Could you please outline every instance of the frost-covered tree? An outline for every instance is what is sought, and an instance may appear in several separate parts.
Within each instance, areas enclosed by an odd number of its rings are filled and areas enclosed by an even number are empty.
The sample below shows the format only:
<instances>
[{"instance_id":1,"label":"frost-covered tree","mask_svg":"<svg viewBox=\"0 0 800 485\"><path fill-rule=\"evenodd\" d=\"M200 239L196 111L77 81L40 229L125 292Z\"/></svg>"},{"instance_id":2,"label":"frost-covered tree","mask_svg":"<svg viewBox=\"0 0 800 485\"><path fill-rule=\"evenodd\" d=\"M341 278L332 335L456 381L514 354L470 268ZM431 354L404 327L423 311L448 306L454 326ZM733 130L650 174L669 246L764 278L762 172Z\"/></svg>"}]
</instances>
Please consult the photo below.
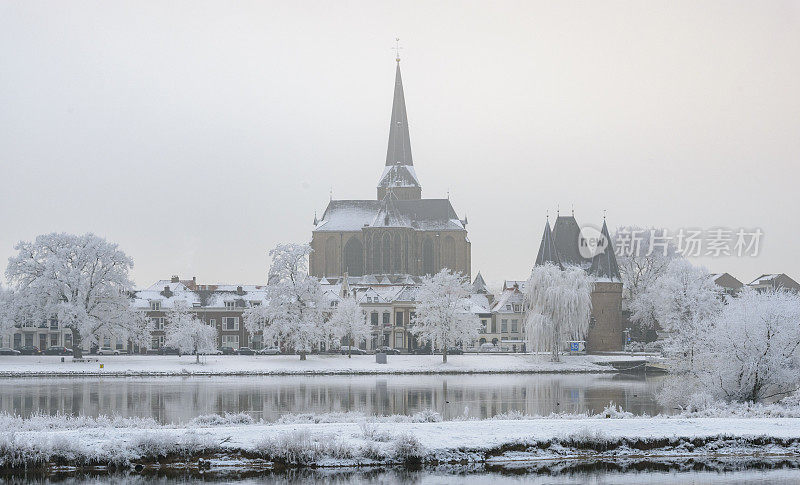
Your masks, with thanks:
<instances>
[{"instance_id":1,"label":"frost-covered tree","mask_svg":"<svg viewBox=\"0 0 800 485\"><path fill-rule=\"evenodd\" d=\"M756 292L747 289L735 298L731 298L719 314L713 317L698 353L694 370L705 390L714 397L730 401L757 402L789 394L800 388L800 295L783 291Z\"/></svg>"},{"instance_id":2,"label":"frost-covered tree","mask_svg":"<svg viewBox=\"0 0 800 485\"><path fill-rule=\"evenodd\" d=\"M443 363L447 363L447 351L449 347L462 343L470 342L476 338L481 324L477 316L471 312L471 304L470 297L471 287L470 283L461 273L453 272L446 268L434 275L423 277L416 294L417 306L416 315L411 332L423 343L430 343L432 348L441 348L443 357Z\"/></svg>"},{"instance_id":3,"label":"frost-covered tree","mask_svg":"<svg viewBox=\"0 0 800 485\"><path fill-rule=\"evenodd\" d=\"M525 286L526 332L529 347L539 350L549 350L552 355L551 360L557 363L560 359L559 352L564 346L567 340L583 340L588 330L591 311L591 293L593 289L593 279L580 267L568 266L563 269L550 263L533 267L531 275Z\"/></svg>"},{"instance_id":4,"label":"frost-covered tree","mask_svg":"<svg viewBox=\"0 0 800 485\"><path fill-rule=\"evenodd\" d=\"M13 308L13 314L16 321L24 320L39 323L55 316L63 326L72 331L74 356L81 357L82 344L95 343L101 334L113 334L119 336L140 332L143 319L131 308L129 296L132 286L128 274L134 262L114 244L93 234L75 235L60 233L52 233L38 236L33 242L20 242L15 247L17 254L9 259L6 276L15 294Z\"/></svg>"},{"instance_id":5,"label":"frost-covered tree","mask_svg":"<svg viewBox=\"0 0 800 485\"><path fill-rule=\"evenodd\" d=\"M695 266L685 259L675 259L669 265L666 271L645 293L640 300L649 302L661 327L669 333L668 348L680 359L674 363L676 371L683 364L687 364L691 367L699 340L707 329L709 320L718 313L722 306L719 289L711 279L707 270L703 267Z\"/></svg>"},{"instance_id":6,"label":"frost-covered tree","mask_svg":"<svg viewBox=\"0 0 800 485\"><path fill-rule=\"evenodd\" d=\"M196 363L200 363L200 354L209 352L215 349L217 333L216 329L200 321L194 313L190 311L188 305L181 301L176 301L173 307L168 311L165 328L165 345L176 348L182 353L196 353Z\"/></svg>"},{"instance_id":7,"label":"frost-covered tree","mask_svg":"<svg viewBox=\"0 0 800 485\"><path fill-rule=\"evenodd\" d=\"M671 261L680 257L673 239L669 238L666 229L627 226L618 228L614 236L618 263L623 285L623 307L632 310L631 318L636 336L644 340L646 334L653 333L657 326L652 300L642 297L648 289L652 287L660 276L664 274Z\"/></svg>"},{"instance_id":8,"label":"frost-covered tree","mask_svg":"<svg viewBox=\"0 0 800 485\"><path fill-rule=\"evenodd\" d=\"M367 320L367 315L355 297L351 295L341 299L337 307L331 317L329 323L335 336L340 339L345 338L349 342L348 349L348 358L351 358L351 348L367 338L371 335L371 326Z\"/></svg>"},{"instance_id":9,"label":"frost-covered tree","mask_svg":"<svg viewBox=\"0 0 800 485\"><path fill-rule=\"evenodd\" d=\"M277 340L281 342L289 349L299 352L301 360L305 360L308 352L326 333L323 311L325 300L318 280L308 274L308 258L312 250L308 244L280 244L269 252L272 259L272 265L269 270L265 304L247 311L244 316L246 328L252 333L263 332L264 341Z\"/></svg>"},{"instance_id":10,"label":"frost-covered tree","mask_svg":"<svg viewBox=\"0 0 800 485\"><path fill-rule=\"evenodd\" d=\"M0 285L0 336L3 336L10 332L14 327L14 321L12 308L13 302L12 303L13 294L11 290Z\"/></svg>"}]
</instances>

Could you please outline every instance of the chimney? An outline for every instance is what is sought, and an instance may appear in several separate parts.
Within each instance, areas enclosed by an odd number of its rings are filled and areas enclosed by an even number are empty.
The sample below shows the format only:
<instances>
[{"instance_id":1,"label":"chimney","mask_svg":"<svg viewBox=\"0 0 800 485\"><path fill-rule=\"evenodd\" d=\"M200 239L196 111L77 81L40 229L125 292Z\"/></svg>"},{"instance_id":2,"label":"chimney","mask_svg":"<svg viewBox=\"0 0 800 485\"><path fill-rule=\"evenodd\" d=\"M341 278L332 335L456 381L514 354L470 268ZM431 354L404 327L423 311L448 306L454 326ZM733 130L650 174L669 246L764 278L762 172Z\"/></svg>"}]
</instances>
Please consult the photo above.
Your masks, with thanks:
<instances>
[{"instance_id":1,"label":"chimney","mask_svg":"<svg viewBox=\"0 0 800 485\"><path fill-rule=\"evenodd\" d=\"M243 287L241 286L237 286L237 291L236 289L237 294L241 296L242 295L244 294Z\"/></svg>"},{"instance_id":2,"label":"chimney","mask_svg":"<svg viewBox=\"0 0 800 485\"><path fill-rule=\"evenodd\" d=\"M171 283L179 283L180 281L179 276L177 275L173 275L171 278Z\"/></svg>"},{"instance_id":3,"label":"chimney","mask_svg":"<svg viewBox=\"0 0 800 485\"><path fill-rule=\"evenodd\" d=\"M173 293L170 288L169 286L165 286L163 291L161 293L164 297L169 298L173 295Z\"/></svg>"}]
</instances>

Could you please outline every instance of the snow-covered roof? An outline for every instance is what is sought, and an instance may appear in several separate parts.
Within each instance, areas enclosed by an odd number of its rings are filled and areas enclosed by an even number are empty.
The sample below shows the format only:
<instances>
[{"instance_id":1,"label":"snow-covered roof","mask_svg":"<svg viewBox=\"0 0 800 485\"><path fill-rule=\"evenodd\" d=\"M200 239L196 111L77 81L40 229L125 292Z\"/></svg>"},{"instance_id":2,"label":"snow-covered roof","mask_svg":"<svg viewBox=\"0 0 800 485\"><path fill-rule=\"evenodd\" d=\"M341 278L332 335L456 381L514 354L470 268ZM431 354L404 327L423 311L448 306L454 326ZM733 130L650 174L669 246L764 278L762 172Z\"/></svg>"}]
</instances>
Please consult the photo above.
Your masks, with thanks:
<instances>
[{"instance_id":1,"label":"snow-covered roof","mask_svg":"<svg viewBox=\"0 0 800 485\"><path fill-rule=\"evenodd\" d=\"M421 199L417 200L394 200L388 203L383 201L373 200L331 200L321 218L313 232L327 232L360 231L365 227L407 227L422 231L445 230L465 230L464 225L456 213L448 199Z\"/></svg>"}]
</instances>

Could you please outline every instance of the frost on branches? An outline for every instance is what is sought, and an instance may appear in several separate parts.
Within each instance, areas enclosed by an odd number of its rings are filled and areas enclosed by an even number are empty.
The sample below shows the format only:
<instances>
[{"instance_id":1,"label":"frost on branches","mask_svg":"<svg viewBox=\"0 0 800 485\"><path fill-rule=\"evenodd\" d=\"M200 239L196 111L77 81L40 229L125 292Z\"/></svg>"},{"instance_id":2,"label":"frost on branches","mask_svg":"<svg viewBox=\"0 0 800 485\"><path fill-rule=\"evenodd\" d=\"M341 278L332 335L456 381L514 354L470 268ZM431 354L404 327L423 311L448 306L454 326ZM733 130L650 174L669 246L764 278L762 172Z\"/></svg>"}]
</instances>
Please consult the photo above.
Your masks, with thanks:
<instances>
[{"instance_id":1,"label":"frost on branches","mask_svg":"<svg viewBox=\"0 0 800 485\"><path fill-rule=\"evenodd\" d=\"M711 279L706 268L694 266L684 258L671 261L666 271L645 293L639 301L647 303L644 310L636 305L633 309L634 315L641 311L653 311L658 322L665 331L669 332L668 349L676 359L674 370L681 370L684 365L691 367L700 339L708 329L707 325L710 318L716 315L722 307L719 288Z\"/></svg>"},{"instance_id":2,"label":"frost on branches","mask_svg":"<svg viewBox=\"0 0 800 485\"><path fill-rule=\"evenodd\" d=\"M350 349L370 337L371 333L371 326L367 319L366 313L355 298L355 295L350 295L341 299L329 322L331 328L334 335L339 339L346 339L348 342L348 358L351 357Z\"/></svg>"},{"instance_id":3,"label":"frost on branches","mask_svg":"<svg viewBox=\"0 0 800 485\"><path fill-rule=\"evenodd\" d=\"M198 319L194 313L190 311L187 302L176 301L173 307L167 314L165 329L165 345L176 348L182 353L195 353L197 363L201 362L199 358L200 354L212 352L215 348L217 333L215 328L204 323Z\"/></svg>"},{"instance_id":4,"label":"frost on branches","mask_svg":"<svg viewBox=\"0 0 800 485\"><path fill-rule=\"evenodd\" d=\"M267 304L248 310L244 316L245 325L250 333L263 332L264 342L279 341L290 350L300 352L300 360L305 360L307 354L313 346L325 338L326 332L324 327L326 323L323 316L324 298L318 279L308 275L308 258L312 250L308 244L280 244L269 252L273 261L269 272L266 293Z\"/></svg>"},{"instance_id":5,"label":"frost on branches","mask_svg":"<svg viewBox=\"0 0 800 485\"><path fill-rule=\"evenodd\" d=\"M757 292L746 288L738 297L728 299L723 309L708 321L700 343L697 348L694 363L687 373L675 376L666 386L660 397L667 404L690 408L692 403L717 401L758 402L778 399L800 390L800 295L782 291Z\"/></svg>"},{"instance_id":6,"label":"frost on branches","mask_svg":"<svg viewBox=\"0 0 800 485\"><path fill-rule=\"evenodd\" d=\"M417 306L417 313L410 331L423 343L430 343L432 348L443 349L443 362L447 363L447 349L452 346L473 341L477 336L481 324L477 316L471 312L471 304L470 300L471 284L459 273L454 273L445 268L435 275L423 277L416 294Z\"/></svg>"},{"instance_id":7,"label":"frost on branches","mask_svg":"<svg viewBox=\"0 0 800 485\"><path fill-rule=\"evenodd\" d=\"M634 325L633 332L633 339L644 341L654 340L657 326L652 300L643 296L666 271L671 261L681 257L672 238L665 237L669 232L664 228L618 227L614 239L619 246L618 263L623 285L623 304L627 309L638 308L637 312L633 314L631 319Z\"/></svg>"},{"instance_id":8,"label":"frost on branches","mask_svg":"<svg viewBox=\"0 0 800 485\"><path fill-rule=\"evenodd\" d=\"M19 253L9 259L6 276L14 292L11 314L16 323L33 322L37 324L55 316L62 325L72 331L75 356L80 358L82 345L96 343L103 333L125 338L141 336L146 319L131 309L128 295L132 288L128 273L134 262L115 245L93 234L75 235L60 233L52 233L38 236L34 242L20 242L14 247Z\"/></svg>"},{"instance_id":9,"label":"frost on branches","mask_svg":"<svg viewBox=\"0 0 800 485\"><path fill-rule=\"evenodd\" d=\"M550 263L534 267L525 286L527 338L529 347L540 351L549 350L552 355L552 361L556 362L560 361L559 352L564 347L567 340L583 340L588 330L591 310L591 293L593 289L593 280L584 270L575 266L568 266L563 269Z\"/></svg>"}]
</instances>

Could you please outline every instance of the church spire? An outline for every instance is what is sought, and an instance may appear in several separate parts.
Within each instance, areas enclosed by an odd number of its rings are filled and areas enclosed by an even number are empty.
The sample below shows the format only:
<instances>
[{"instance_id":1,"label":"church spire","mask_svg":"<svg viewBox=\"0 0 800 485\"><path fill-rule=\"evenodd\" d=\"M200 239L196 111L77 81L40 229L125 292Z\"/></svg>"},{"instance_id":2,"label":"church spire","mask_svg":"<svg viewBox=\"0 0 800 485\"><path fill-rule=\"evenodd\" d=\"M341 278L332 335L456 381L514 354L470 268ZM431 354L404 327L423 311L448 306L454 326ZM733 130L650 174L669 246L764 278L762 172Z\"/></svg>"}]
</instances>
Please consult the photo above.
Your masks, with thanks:
<instances>
[{"instance_id":1,"label":"church spire","mask_svg":"<svg viewBox=\"0 0 800 485\"><path fill-rule=\"evenodd\" d=\"M390 186L394 196L399 200L421 200L421 186L414 170L411 149L407 116L400 66L399 50L398 49L394 93L387 153L385 167L378 184L377 191L377 200L383 200L387 194L387 190Z\"/></svg>"},{"instance_id":2,"label":"church spire","mask_svg":"<svg viewBox=\"0 0 800 485\"><path fill-rule=\"evenodd\" d=\"M386 162L386 166L399 165L413 166L406 108L400 68L400 60L397 56L397 63L393 102Z\"/></svg>"}]
</instances>

